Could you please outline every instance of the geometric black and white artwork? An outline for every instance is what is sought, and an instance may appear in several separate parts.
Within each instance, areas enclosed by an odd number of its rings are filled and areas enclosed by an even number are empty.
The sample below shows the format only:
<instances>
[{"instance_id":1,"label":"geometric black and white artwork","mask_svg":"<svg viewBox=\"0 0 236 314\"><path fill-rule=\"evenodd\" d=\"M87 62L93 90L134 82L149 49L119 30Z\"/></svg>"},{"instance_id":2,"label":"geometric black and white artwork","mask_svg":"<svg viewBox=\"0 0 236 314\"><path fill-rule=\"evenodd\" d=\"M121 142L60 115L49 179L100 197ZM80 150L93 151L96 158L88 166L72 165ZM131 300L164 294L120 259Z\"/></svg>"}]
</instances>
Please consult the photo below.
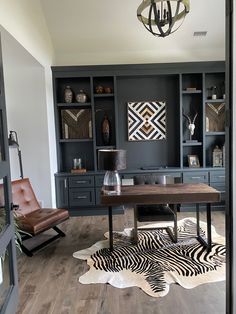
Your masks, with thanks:
<instances>
[{"instance_id":1,"label":"geometric black and white artwork","mask_svg":"<svg viewBox=\"0 0 236 314\"><path fill-rule=\"evenodd\" d=\"M165 102L155 101L142 102L128 102L128 141L159 140L166 138L166 109Z\"/></svg>"}]
</instances>

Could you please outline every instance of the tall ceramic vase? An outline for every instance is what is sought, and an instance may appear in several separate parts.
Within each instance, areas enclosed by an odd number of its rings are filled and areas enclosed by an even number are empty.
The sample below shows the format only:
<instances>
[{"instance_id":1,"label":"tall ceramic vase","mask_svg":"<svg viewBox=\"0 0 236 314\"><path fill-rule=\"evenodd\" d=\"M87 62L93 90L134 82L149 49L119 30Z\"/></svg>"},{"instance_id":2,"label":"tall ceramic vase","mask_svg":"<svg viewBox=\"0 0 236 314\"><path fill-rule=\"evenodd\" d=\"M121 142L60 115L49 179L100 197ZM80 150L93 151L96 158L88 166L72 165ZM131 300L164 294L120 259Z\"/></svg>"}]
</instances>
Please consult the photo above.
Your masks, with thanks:
<instances>
[{"instance_id":1,"label":"tall ceramic vase","mask_svg":"<svg viewBox=\"0 0 236 314\"><path fill-rule=\"evenodd\" d=\"M64 91L64 99L65 103L72 103L73 99L73 92L71 88L69 87L71 86L66 86L65 90Z\"/></svg>"},{"instance_id":2,"label":"tall ceramic vase","mask_svg":"<svg viewBox=\"0 0 236 314\"><path fill-rule=\"evenodd\" d=\"M102 123L102 129L101 127L102 135L102 140L104 145L109 145L111 140L111 127L110 122L107 115L105 113Z\"/></svg>"}]
</instances>

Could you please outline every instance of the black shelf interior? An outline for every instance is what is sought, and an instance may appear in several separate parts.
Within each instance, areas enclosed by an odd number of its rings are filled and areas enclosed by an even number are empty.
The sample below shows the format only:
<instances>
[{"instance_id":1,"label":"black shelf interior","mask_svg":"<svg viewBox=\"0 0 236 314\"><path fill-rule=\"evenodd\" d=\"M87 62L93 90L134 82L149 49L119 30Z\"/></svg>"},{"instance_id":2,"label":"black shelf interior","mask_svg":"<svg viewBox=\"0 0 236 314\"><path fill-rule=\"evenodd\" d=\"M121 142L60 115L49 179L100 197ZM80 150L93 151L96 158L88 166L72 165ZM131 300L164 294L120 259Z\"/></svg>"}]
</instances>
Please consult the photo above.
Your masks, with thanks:
<instances>
[{"instance_id":1,"label":"black shelf interior","mask_svg":"<svg viewBox=\"0 0 236 314\"><path fill-rule=\"evenodd\" d=\"M80 77L82 78L76 77L71 78L65 77L67 78L57 78L56 81L56 99L57 103L64 103L64 91L66 87L66 86L70 86L73 92L73 102L74 104L76 95L81 91L79 90L83 90L88 97L89 102L91 98L91 91L90 78L88 77Z\"/></svg>"},{"instance_id":2,"label":"black shelf interior","mask_svg":"<svg viewBox=\"0 0 236 314\"><path fill-rule=\"evenodd\" d=\"M61 151L62 165L62 169L59 170L61 171L70 172L70 171L73 167L73 159L76 158L81 158L82 160L82 167L87 169L87 171L94 171L94 165L93 148L93 144L92 140L87 142L81 142L80 145L75 145L75 143L73 142L67 142L61 143Z\"/></svg>"},{"instance_id":3,"label":"black shelf interior","mask_svg":"<svg viewBox=\"0 0 236 314\"><path fill-rule=\"evenodd\" d=\"M186 94L182 99L182 108L183 112L185 115L190 117L191 121L192 121L197 112L197 116L195 122L195 127L194 134L192 138L193 140L197 140L201 143L203 135L202 124L203 119L202 104L202 96L201 94L197 94L191 95ZM183 141L189 140L190 138L188 126L189 122L188 121L185 117L182 117L183 129Z\"/></svg>"},{"instance_id":4,"label":"black shelf interior","mask_svg":"<svg viewBox=\"0 0 236 314\"><path fill-rule=\"evenodd\" d=\"M76 70L69 73L62 72L61 77L56 76L54 83L55 89L55 104L57 129L58 163L62 171L70 171L74 158L82 158L88 171L97 171L97 150L102 149L113 149L117 147L127 150L127 169L138 169L152 165L159 167L188 167L187 155L198 155L201 167L212 167L212 151L215 145L223 146L225 139L225 131L213 132L205 132L204 128L206 123L204 111L207 103L217 104L226 102L223 98L223 84L225 77L223 72L209 73L203 70L196 73L178 71L169 69L161 74L152 70L148 72L140 70L136 73L131 66L130 72L123 71L122 66L120 72L103 70L99 69L92 74L90 67L87 72L85 68L76 76ZM127 102L144 102L161 101L166 103L166 138L161 140L151 140L129 141L128 136ZM65 138L65 132L63 131L61 115L63 110L90 110L92 127L92 136L87 134L79 138ZM110 123L111 141L106 146L102 137L102 122L106 114ZM198 113L195 123L195 131L192 139L199 141L190 143L184 141L189 140L188 120L181 115L181 110L192 119ZM69 85L74 93L73 103L64 103L64 89ZM88 95L88 103L77 103L75 96L82 90ZM208 95L208 89L216 85L218 90L217 99L206 99ZM101 93L95 92L98 86L102 87Z\"/></svg>"},{"instance_id":5,"label":"black shelf interior","mask_svg":"<svg viewBox=\"0 0 236 314\"><path fill-rule=\"evenodd\" d=\"M182 87L184 94L185 92L190 93L197 93L202 92L202 74L200 73L190 73L186 74L182 74ZM193 91L191 92L187 91L187 88L196 88L197 91Z\"/></svg>"},{"instance_id":6,"label":"black shelf interior","mask_svg":"<svg viewBox=\"0 0 236 314\"><path fill-rule=\"evenodd\" d=\"M220 73L206 73L205 76L205 89L206 97L208 101L214 101L211 96L212 94L211 88L214 86L216 86L217 92L217 97L216 101L224 101L223 98L223 94L225 94L225 74L222 72L218 72Z\"/></svg>"},{"instance_id":7,"label":"black shelf interior","mask_svg":"<svg viewBox=\"0 0 236 314\"><path fill-rule=\"evenodd\" d=\"M201 146L184 146L183 149L183 167L188 167L188 155L197 155L199 159L200 165L200 167L203 167L203 163L202 148Z\"/></svg>"},{"instance_id":8,"label":"black shelf interior","mask_svg":"<svg viewBox=\"0 0 236 314\"><path fill-rule=\"evenodd\" d=\"M219 135L217 136L207 136L206 139L205 143L206 151L206 167L212 167L213 162L212 161L212 154L214 149L217 144L221 150L222 149L224 144L225 144L225 136L223 135Z\"/></svg>"},{"instance_id":9,"label":"black shelf interior","mask_svg":"<svg viewBox=\"0 0 236 314\"><path fill-rule=\"evenodd\" d=\"M115 105L113 99L109 98L106 98L101 101L97 99L94 103L95 117L95 123L96 141L96 145L99 146L105 146L102 135L102 123L105 116L107 116L108 119L110 124L110 131L111 135L110 142L107 146L115 146L116 144L116 138L115 117Z\"/></svg>"},{"instance_id":10,"label":"black shelf interior","mask_svg":"<svg viewBox=\"0 0 236 314\"><path fill-rule=\"evenodd\" d=\"M101 76L99 77L94 77L93 79L94 93L94 97L109 97L114 96L114 80L113 76L107 76L101 77ZM103 90L99 93L97 93L96 89L98 86L103 88ZM106 88L110 88L112 90L108 93L106 93Z\"/></svg>"}]
</instances>

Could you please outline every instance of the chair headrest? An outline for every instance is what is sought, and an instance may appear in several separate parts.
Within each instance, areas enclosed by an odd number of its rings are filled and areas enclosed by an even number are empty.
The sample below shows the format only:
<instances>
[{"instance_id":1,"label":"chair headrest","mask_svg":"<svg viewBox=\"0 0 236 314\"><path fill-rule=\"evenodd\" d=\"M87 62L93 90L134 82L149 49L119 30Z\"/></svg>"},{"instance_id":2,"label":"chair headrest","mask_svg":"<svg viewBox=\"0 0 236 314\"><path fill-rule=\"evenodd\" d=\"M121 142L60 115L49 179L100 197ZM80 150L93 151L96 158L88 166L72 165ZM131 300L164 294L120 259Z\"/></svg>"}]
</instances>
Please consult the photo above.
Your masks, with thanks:
<instances>
[{"instance_id":1,"label":"chair headrest","mask_svg":"<svg viewBox=\"0 0 236 314\"><path fill-rule=\"evenodd\" d=\"M19 213L24 215L34 211L40 208L40 205L37 200L29 180L29 178L23 178L25 179L16 180L11 182L12 190L12 198L13 204L18 205L19 205L19 209L17 210Z\"/></svg>"}]
</instances>

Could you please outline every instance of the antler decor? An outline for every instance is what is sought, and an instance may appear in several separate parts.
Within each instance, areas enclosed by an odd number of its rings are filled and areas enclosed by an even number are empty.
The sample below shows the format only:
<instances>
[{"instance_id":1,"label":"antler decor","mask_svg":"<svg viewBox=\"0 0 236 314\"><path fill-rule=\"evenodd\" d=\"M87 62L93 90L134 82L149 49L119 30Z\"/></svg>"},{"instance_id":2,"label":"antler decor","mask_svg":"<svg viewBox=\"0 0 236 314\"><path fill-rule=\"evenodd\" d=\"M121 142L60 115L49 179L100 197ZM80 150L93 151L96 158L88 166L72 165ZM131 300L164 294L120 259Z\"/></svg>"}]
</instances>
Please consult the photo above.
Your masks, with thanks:
<instances>
[{"instance_id":1,"label":"antler decor","mask_svg":"<svg viewBox=\"0 0 236 314\"><path fill-rule=\"evenodd\" d=\"M198 113L196 112L192 120L191 120L190 116L186 115L183 110L183 116L187 119L188 123L188 128L190 132L190 142L192 139L193 134L194 136L195 125L195 121L198 115Z\"/></svg>"}]
</instances>

